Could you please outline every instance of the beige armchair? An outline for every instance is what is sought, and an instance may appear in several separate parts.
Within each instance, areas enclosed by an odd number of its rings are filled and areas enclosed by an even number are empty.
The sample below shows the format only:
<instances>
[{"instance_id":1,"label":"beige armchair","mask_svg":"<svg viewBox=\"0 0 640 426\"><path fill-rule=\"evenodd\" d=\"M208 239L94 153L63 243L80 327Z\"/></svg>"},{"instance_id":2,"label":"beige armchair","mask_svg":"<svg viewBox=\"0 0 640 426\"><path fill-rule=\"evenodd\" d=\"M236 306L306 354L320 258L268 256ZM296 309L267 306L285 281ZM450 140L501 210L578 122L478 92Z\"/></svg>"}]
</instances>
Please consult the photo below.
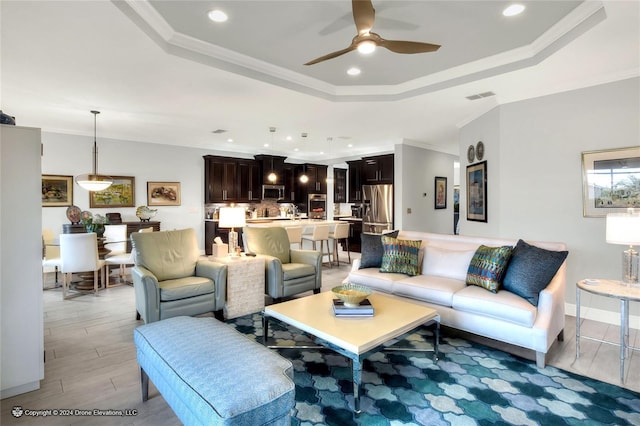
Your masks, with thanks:
<instances>
[{"instance_id":1,"label":"beige armchair","mask_svg":"<svg viewBox=\"0 0 640 426\"><path fill-rule=\"evenodd\" d=\"M131 234L135 265L132 269L132 275L136 300L137 318L143 317L145 324L180 315L193 316L213 311L217 318L221 318L226 296L226 288L227 266L221 263L213 262L200 257L195 231L191 229Z\"/></svg>"},{"instance_id":2,"label":"beige armchair","mask_svg":"<svg viewBox=\"0 0 640 426\"><path fill-rule=\"evenodd\" d=\"M265 258L265 292L277 302L281 298L312 290L315 293L319 293L321 288L321 255L319 251L309 250L291 249L287 231L282 227L268 227L262 228L245 227L243 231L245 250L255 253Z\"/></svg>"}]
</instances>

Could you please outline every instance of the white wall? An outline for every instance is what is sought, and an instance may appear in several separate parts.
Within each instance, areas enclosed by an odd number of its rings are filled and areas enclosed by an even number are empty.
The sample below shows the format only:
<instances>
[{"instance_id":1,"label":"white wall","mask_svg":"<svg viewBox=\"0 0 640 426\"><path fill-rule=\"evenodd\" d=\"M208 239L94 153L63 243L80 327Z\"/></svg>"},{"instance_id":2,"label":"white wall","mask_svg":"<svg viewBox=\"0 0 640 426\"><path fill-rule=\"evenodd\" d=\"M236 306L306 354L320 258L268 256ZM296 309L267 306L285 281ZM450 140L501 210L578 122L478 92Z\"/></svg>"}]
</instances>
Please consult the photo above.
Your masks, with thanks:
<instances>
[{"instance_id":1,"label":"white wall","mask_svg":"<svg viewBox=\"0 0 640 426\"><path fill-rule=\"evenodd\" d=\"M489 223L467 222L461 204L461 233L468 234L565 242L569 249L566 296L568 313L575 312L575 281L587 277L620 279L622 247L605 243L605 218L583 218L581 152L586 151L638 146L640 142L640 77L608 84L547 96L500 106L461 129L460 147L462 164L466 165L466 147L480 139L484 142L488 168ZM617 323L619 319L619 302L583 295L583 304L591 307L587 314L599 319ZM640 328L638 304L632 304L631 312L635 317L632 327ZM465 193L461 190L461 199L465 200Z\"/></svg>"},{"instance_id":2,"label":"white wall","mask_svg":"<svg viewBox=\"0 0 640 426\"><path fill-rule=\"evenodd\" d=\"M203 155L212 154L231 155L207 150L100 138L98 134L98 172L110 175L135 177L135 206L147 205L147 181L168 181L181 183L181 206L159 206L157 215L152 219L161 221L161 228L165 230L187 228L194 228L197 234L200 248L204 251L204 164ZM78 136L52 133L43 133L42 138L44 149L42 160L42 174L78 175L92 171L92 159L93 137ZM93 213L120 212L124 221L139 221L135 214L136 208L89 208L89 192L74 184L74 204ZM43 228L50 228L57 234L61 232L62 223L69 223L66 217L66 207L45 207L43 211Z\"/></svg>"},{"instance_id":3,"label":"white wall","mask_svg":"<svg viewBox=\"0 0 640 426\"><path fill-rule=\"evenodd\" d=\"M395 145L395 154L394 181L395 202L394 215L396 229L420 231L449 234L453 234L453 199L454 163L458 158L452 155L408 145ZM436 209L434 207L434 181L436 176L447 178L447 209ZM410 208L412 213L407 213Z\"/></svg>"},{"instance_id":4,"label":"white wall","mask_svg":"<svg viewBox=\"0 0 640 426\"><path fill-rule=\"evenodd\" d=\"M42 248L40 222L41 218L40 181L40 129L5 125L0 125L0 301L0 369L1 383L0 398L5 398L40 388L40 380L44 378L43 304L41 262Z\"/></svg>"}]
</instances>

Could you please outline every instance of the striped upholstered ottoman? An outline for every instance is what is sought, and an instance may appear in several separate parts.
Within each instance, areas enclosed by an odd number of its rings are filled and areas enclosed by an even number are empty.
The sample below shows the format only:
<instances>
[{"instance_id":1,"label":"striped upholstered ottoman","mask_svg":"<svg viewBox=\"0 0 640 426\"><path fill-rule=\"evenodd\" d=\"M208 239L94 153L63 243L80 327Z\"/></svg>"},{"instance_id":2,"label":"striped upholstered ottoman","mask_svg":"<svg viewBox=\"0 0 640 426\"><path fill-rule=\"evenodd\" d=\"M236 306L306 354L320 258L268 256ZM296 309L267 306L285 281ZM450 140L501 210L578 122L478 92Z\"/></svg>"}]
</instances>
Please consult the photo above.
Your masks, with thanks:
<instances>
[{"instance_id":1,"label":"striped upholstered ottoman","mask_svg":"<svg viewBox=\"0 0 640 426\"><path fill-rule=\"evenodd\" d=\"M137 359L141 370L143 402L148 399L148 380L151 380L182 422L187 425L290 425L290 412L294 405L293 367L290 361L255 342L214 318L197 318L181 316L142 325L134 330L134 339L137 350Z\"/></svg>"}]
</instances>

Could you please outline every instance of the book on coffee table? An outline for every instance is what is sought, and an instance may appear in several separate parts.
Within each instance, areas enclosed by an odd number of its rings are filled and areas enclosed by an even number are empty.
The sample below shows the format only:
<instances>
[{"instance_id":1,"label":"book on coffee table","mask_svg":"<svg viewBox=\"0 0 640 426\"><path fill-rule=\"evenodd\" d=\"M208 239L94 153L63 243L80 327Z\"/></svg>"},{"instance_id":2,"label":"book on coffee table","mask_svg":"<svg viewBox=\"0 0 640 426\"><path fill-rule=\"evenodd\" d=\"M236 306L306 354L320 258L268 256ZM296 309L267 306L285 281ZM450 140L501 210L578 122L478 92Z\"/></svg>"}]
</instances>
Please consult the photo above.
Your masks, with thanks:
<instances>
[{"instance_id":1,"label":"book on coffee table","mask_svg":"<svg viewBox=\"0 0 640 426\"><path fill-rule=\"evenodd\" d=\"M333 299L333 311L336 316L374 316L374 309L369 300L367 299L363 300L358 306L350 307L345 306L343 301L339 299Z\"/></svg>"}]
</instances>

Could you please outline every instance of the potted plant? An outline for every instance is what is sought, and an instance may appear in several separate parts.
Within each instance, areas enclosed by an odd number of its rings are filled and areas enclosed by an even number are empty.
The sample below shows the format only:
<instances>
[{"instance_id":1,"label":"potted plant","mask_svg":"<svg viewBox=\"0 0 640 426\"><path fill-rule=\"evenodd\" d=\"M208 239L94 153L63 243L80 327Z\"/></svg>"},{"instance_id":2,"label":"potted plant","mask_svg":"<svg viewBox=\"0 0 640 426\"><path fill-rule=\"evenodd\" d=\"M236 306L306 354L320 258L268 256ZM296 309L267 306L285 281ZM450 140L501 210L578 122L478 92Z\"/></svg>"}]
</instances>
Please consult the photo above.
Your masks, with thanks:
<instances>
[{"instance_id":1,"label":"potted plant","mask_svg":"<svg viewBox=\"0 0 640 426\"><path fill-rule=\"evenodd\" d=\"M98 238L102 238L104 234L105 230L105 225L109 223L108 219L104 216L100 214L93 215L89 212L83 212L81 221L84 226L88 232L95 232Z\"/></svg>"}]
</instances>

